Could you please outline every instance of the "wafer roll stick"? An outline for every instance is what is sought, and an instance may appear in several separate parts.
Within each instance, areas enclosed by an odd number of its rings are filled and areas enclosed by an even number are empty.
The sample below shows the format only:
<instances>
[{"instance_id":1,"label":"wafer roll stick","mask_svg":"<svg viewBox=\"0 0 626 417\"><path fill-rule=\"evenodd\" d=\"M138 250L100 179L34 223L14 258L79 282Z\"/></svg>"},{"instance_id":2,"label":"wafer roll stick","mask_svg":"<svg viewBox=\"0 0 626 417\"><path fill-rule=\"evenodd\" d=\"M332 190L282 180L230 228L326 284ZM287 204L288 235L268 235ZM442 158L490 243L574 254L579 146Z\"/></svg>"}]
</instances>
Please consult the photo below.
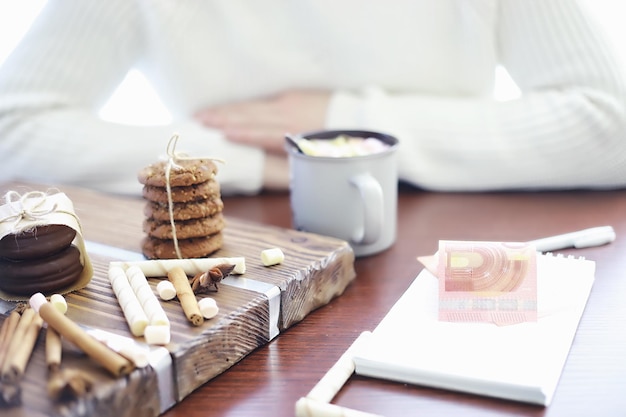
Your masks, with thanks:
<instances>
[{"instance_id":1,"label":"wafer roll stick","mask_svg":"<svg viewBox=\"0 0 626 417\"><path fill-rule=\"evenodd\" d=\"M134 336L143 336L145 329L148 324L148 318L129 281L125 271L120 267L110 266L108 273L109 280L131 331Z\"/></svg>"},{"instance_id":2,"label":"wafer roll stick","mask_svg":"<svg viewBox=\"0 0 626 417\"><path fill-rule=\"evenodd\" d=\"M90 328L86 328L85 331L92 337L104 344L111 349L134 363L136 367L141 368L149 365L149 348L147 348L142 344L136 343L134 339L129 338L111 333L104 330ZM148 328L152 326L147 326L144 335L147 343L148 342L147 338ZM169 326L159 326L166 328L169 334Z\"/></svg>"},{"instance_id":3,"label":"wafer roll stick","mask_svg":"<svg viewBox=\"0 0 626 417\"><path fill-rule=\"evenodd\" d=\"M360 335L318 382L305 397L301 397L296 403L295 408L295 413L296 417L374 417L376 415L348 408L329 403L335 396L354 372L355 366L353 359L355 352L368 342L372 332L364 331Z\"/></svg>"},{"instance_id":4,"label":"wafer roll stick","mask_svg":"<svg viewBox=\"0 0 626 417\"><path fill-rule=\"evenodd\" d=\"M175 267L181 267L188 276L193 276L199 273L207 271L221 264L230 264L235 266L232 272L234 274L244 274L246 271L245 257L217 257L215 258L199 258L177 259L166 259L124 262L116 261L110 263L110 265L119 267L126 269L132 266L137 266L142 270L146 277L162 277L167 276L169 271Z\"/></svg>"},{"instance_id":5,"label":"wafer roll stick","mask_svg":"<svg viewBox=\"0 0 626 417\"><path fill-rule=\"evenodd\" d=\"M131 267L126 270L126 274L130 284L148 319L150 325L162 325L169 326L170 323L166 314L155 294L153 293L145 275L139 267Z\"/></svg>"},{"instance_id":6,"label":"wafer roll stick","mask_svg":"<svg viewBox=\"0 0 626 417\"><path fill-rule=\"evenodd\" d=\"M173 267L168 273L168 278L175 287L177 295L187 319L195 326L199 326L205 321L198 305L198 302L189 282L189 280L185 272L182 267Z\"/></svg>"},{"instance_id":7,"label":"wafer roll stick","mask_svg":"<svg viewBox=\"0 0 626 417\"><path fill-rule=\"evenodd\" d=\"M345 352L341 356L337 361L326 373L311 390L306 397L321 402L330 402L339 391L354 372L355 366L353 359L354 352L367 341L372 332L364 331L359 336Z\"/></svg>"},{"instance_id":8,"label":"wafer roll stick","mask_svg":"<svg viewBox=\"0 0 626 417\"><path fill-rule=\"evenodd\" d=\"M69 341L77 346L86 354L106 369L113 375L117 377L129 374L134 368L134 364L130 361L112 350L88 334L75 323L59 311L51 304L46 299L44 295L40 293L36 293L30 299L30 304L48 324Z\"/></svg>"}]
</instances>

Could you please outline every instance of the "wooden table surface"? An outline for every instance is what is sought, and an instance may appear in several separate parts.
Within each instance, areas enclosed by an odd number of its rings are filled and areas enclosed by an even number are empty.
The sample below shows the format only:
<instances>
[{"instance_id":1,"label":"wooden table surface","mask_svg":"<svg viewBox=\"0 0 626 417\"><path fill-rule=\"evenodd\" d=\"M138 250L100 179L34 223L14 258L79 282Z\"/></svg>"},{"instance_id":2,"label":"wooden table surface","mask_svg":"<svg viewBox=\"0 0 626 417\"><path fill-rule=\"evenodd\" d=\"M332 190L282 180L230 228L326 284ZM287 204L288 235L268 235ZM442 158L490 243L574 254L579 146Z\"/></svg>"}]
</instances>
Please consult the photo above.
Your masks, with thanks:
<instances>
[{"instance_id":1,"label":"wooden table surface","mask_svg":"<svg viewBox=\"0 0 626 417\"><path fill-rule=\"evenodd\" d=\"M220 375L199 388L163 415L167 417L254 416L293 416L295 402L309 391L362 331L374 328L422 269L415 257L434 253L440 239L467 240L523 241L595 226L612 225L617 233L616 241L603 247L561 251L597 261L596 280L552 404L547 408L422 387L413 386L353 376L333 400L338 405L391 417L412 415L421 416L625 416L626 409L626 190L593 192L587 191L524 193L431 193L402 187L399 194L398 237L393 247L377 255L357 259L355 263L357 277L340 297L310 314L303 320ZM292 225L288 194L264 194L256 197L224 197L225 216L288 228ZM85 228L91 228L90 239L136 251L142 233L137 233L136 239L118 239L112 231L117 225L106 224L113 210L119 216L125 209L136 213L141 200L112 197L103 198L94 194L93 207L80 215ZM134 213L127 222L131 226L138 217Z\"/></svg>"}]
</instances>

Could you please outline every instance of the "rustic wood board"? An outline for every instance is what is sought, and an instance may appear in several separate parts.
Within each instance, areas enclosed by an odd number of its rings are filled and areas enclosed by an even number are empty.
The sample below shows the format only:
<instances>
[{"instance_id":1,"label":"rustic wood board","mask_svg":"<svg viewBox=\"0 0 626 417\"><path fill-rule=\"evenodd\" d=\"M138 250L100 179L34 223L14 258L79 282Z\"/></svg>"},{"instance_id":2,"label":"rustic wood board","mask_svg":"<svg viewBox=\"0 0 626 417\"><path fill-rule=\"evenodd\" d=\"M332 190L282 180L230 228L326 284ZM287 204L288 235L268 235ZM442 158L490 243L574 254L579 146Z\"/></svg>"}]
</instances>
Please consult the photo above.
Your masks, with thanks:
<instances>
[{"instance_id":1,"label":"rustic wood board","mask_svg":"<svg viewBox=\"0 0 626 417\"><path fill-rule=\"evenodd\" d=\"M219 257L246 257L246 273L232 280L242 278L280 289L280 309L276 326L281 331L299 322L309 313L340 295L355 277L353 251L346 242L329 237L248 222L241 219L227 218L223 248L212 256ZM188 323L177 300L162 302L171 324L171 343L166 347L171 359L173 402L179 402L197 388L234 365L255 349L270 341L271 308L270 301L265 293L235 285L221 284L218 292L209 294L215 298L220 308L219 315L196 328ZM159 384L159 370L152 366L136 370L129 377L116 379L71 346L66 346L63 365L87 371L97 381L96 388L90 395L70 403L57 404L47 397L42 332L22 383L22 406L0 410L5 416L40 415L155 416L163 412L162 397L168 395ZM114 197L77 189L62 189L72 200L83 227L83 237L87 240L138 252L143 217L141 200ZM99 253L89 253L95 273L88 286L67 296L69 317L80 324L101 329L123 336L132 337L108 280L107 272L110 261L125 260ZM268 267L262 265L259 252L270 247L280 247L286 255L283 264ZM41 189L27 184L0 184L0 192L12 189L22 192ZM150 278L149 282L154 291L160 278Z\"/></svg>"}]
</instances>

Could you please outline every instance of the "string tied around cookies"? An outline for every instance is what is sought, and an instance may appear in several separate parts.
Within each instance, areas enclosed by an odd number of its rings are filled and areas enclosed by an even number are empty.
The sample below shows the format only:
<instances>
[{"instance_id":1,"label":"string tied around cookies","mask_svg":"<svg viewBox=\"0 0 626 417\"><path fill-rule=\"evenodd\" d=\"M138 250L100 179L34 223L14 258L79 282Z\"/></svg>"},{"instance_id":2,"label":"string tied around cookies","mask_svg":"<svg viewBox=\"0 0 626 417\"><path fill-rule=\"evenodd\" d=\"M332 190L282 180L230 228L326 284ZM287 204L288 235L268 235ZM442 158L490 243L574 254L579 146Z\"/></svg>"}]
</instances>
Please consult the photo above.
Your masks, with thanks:
<instances>
[{"instance_id":1,"label":"string tied around cookies","mask_svg":"<svg viewBox=\"0 0 626 417\"><path fill-rule=\"evenodd\" d=\"M180 136L178 133L174 133L168 142L166 150L168 161L172 167L180 168L180 166L176 164L176 161L185 160L210 160L222 163L226 162L222 159L210 156L189 156L188 154L176 151L176 147Z\"/></svg>"},{"instance_id":2,"label":"string tied around cookies","mask_svg":"<svg viewBox=\"0 0 626 417\"><path fill-rule=\"evenodd\" d=\"M165 171L167 197L168 203L168 211L170 223L172 230L172 238L176 255L180 259L182 259L182 255L179 247L174 216L174 205L172 197L170 178L171 170L182 167L175 162L182 160L210 160L223 163L225 162L221 159L213 157L194 156L190 156L184 153L180 153L176 151L176 146L180 137L178 133L174 133L168 142L167 149L167 154L168 160Z\"/></svg>"},{"instance_id":3,"label":"string tied around cookies","mask_svg":"<svg viewBox=\"0 0 626 417\"><path fill-rule=\"evenodd\" d=\"M0 218L0 223L13 222L13 228L16 229L20 222L25 221L33 222L46 219L51 214L59 212L57 203L50 204L48 198L48 194L40 191L30 191L21 196L18 192L10 190L5 195L6 206L10 208L11 213L3 218ZM62 211L67 214L74 214Z\"/></svg>"}]
</instances>

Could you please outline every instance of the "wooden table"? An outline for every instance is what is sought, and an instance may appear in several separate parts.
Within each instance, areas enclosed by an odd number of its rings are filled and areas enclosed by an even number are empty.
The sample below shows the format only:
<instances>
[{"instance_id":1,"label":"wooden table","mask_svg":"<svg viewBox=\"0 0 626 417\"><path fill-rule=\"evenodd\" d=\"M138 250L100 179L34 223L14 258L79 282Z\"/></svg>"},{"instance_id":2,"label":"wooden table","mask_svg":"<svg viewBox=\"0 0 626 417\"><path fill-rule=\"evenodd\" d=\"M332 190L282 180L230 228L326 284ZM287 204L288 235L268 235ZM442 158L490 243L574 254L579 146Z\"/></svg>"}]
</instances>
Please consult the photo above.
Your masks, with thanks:
<instances>
[{"instance_id":1,"label":"wooden table","mask_svg":"<svg viewBox=\"0 0 626 417\"><path fill-rule=\"evenodd\" d=\"M432 193L400 187L398 238L393 247L381 254L357 259L355 263L357 277L340 297L314 312L267 344L259 348L228 370L199 388L165 413L165 417L252 416L293 416L295 402L309 391L362 331L373 329L422 269L415 256L434 253L440 239L471 240L527 240L600 225L612 225L617 233L617 241L603 247L564 251L597 261L596 281L552 404L547 408L353 376L334 399L334 404L391 417L411 415L516 416L624 416L626 410L626 238L626 191L589 192L585 191L528 193L484 193L468 194ZM229 197L225 199L225 216L287 228L292 225L288 194L265 194L257 197ZM142 234L137 233L136 240L120 239L110 233L111 225L106 223L112 209L119 213L142 204L141 200L112 197L103 200L97 195L95 206L86 213L79 213L85 227L92 231L91 239L135 251Z\"/></svg>"}]
</instances>

